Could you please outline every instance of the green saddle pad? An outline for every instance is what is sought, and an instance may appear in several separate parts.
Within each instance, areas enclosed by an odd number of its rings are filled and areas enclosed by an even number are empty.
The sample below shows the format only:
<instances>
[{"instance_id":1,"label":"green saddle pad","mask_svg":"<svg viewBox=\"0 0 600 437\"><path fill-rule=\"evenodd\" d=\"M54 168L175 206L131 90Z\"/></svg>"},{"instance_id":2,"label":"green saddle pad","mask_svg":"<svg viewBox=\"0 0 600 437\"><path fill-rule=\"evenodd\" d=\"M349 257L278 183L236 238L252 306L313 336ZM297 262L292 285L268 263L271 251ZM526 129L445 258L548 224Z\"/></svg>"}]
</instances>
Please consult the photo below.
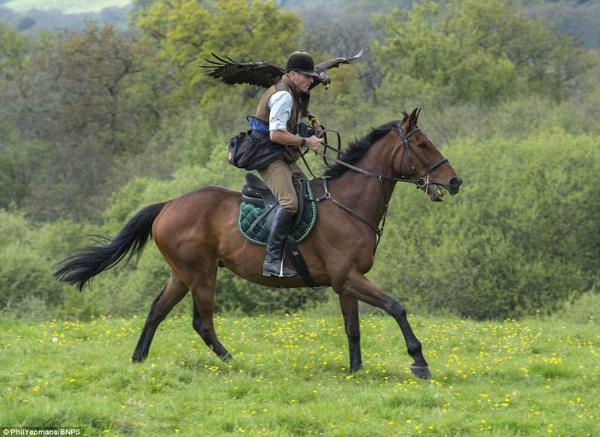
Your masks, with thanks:
<instances>
[{"instance_id":1,"label":"green saddle pad","mask_svg":"<svg viewBox=\"0 0 600 437\"><path fill-rule=\"evenodd\" d=\"M259 223L250 231L249 230L260 215L264 212L264 208L242 201L238 216L238 228L243 236L252 242L257 244L266 246L266 242L269 234L266 224L266 217L261 219ZM291 236L297 243L305 239L309 234L316 222L317 216L317 208L310 182L307 187L305 206L301 219L291 232Z\"/></svg>"}]
</instances>

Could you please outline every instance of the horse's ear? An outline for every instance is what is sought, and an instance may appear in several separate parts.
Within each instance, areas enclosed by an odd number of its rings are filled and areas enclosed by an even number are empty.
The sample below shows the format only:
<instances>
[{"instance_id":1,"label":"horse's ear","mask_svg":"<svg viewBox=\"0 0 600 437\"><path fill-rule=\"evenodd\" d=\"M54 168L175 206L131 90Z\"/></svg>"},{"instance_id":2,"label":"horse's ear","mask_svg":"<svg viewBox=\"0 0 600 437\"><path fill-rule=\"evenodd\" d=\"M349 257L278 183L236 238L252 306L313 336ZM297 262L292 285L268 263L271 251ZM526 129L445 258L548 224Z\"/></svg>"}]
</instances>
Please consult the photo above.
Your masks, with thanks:
<instances>
[{"instance_id":1,"label":"horse's ear","mask_svg":"<svg viewBox=\"0 0 600 437\"><path fill-rule=\"evenodd\" d=\"M408 132L409 130L409 125L408 123L410 115L405 111L402 111L403 117L403 118L400 124L400 127L403 132Z\"/></svg>"},{"instance_id":2,"label":"horse's ear","mask_svg":"<svg viewBox=\"0 0 600 437\"><path fill-rule=\"evenodd\" d=\"M415 127L417 123L420 111L420 108L416 107L412 112L409 117L409 121L408 125L409 129L411 129Z\"/></svg>"}]
</instances>

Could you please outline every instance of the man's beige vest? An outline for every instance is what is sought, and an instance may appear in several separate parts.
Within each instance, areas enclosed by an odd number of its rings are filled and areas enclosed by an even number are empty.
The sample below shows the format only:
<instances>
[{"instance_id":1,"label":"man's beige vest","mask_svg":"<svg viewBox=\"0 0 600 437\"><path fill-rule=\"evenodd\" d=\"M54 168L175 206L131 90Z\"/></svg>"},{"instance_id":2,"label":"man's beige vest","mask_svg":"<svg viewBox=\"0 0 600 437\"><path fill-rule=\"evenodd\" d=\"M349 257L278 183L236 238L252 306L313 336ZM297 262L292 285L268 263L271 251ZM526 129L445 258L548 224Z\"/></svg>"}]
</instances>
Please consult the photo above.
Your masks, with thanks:
<instances>
[{"instance_id":1,"label":"man's beige vest","mask_svg":"<svg viewBox=\"0 0 600 437\"><path fill-rule=\"evenodd\" d=\"M299 113L298 108L300 107L299 103L299 99L293 83L288 77L283 76L282 79L268 89L262 96L258 104L255 117L266 123L267 127L269 124L269 116L270 112L268 106L268 102L271 96L275 93L282 90L289 92L292 96L293 103L290 117L287 123L287 130L292 133L296 134L296 128Z\"/></svg>"}]
</instances>

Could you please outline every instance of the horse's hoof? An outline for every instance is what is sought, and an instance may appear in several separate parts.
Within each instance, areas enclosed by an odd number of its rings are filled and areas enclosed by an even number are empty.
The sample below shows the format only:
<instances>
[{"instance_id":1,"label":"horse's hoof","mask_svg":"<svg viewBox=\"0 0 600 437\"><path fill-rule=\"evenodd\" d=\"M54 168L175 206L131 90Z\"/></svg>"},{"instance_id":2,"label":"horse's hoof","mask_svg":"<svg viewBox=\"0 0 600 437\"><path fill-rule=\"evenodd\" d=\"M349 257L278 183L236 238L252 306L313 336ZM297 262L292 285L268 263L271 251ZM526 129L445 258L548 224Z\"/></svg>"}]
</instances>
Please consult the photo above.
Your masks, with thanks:
<instances>
[{"instance_id":1,"label":"horse's hoof","mask_svg":"<svg viewBox=\"0 0 600 437\"><path fill-rule=\"evenodd\" d=\"M222 355L219 355L219 357L222 361L227 362L228 362L234 359L231 353L228 352Z\"/></svg>"},{"instance_id":2,"label":"horse's hoof","mask_svg":"<svg viewBox=\"0 0 600 437\"><path fill-rule=\"evenodd\" d=\"M428 366L418 366L414 365L410 367L410 368L413 373L416 377L424 379L428 379L431 378L431 374L429 370Z\"/></svg>"},{"instance_id":3,"label":"horse's hoof","mask_svg":"<svg viewBox=\"0 0 600 437\"><path fill-rule=\"evenodd\" d=\"M146 356L139 356L135 354L134 354L131 359L132 363L139 363L143 362L146 358Z\"/></svg>"},{"instance_id":4,"label":"horse's hoof","mask_svg":"<svg viewBox=\"0 0 600 437\"><path fill-rule=\"evenodd\" d=\"M357 365L355 366L351 366L349 370L350 370L350 373L354 373L362 370L363 368L363 366L361 365Z\"/></svg>"}]
</instances>

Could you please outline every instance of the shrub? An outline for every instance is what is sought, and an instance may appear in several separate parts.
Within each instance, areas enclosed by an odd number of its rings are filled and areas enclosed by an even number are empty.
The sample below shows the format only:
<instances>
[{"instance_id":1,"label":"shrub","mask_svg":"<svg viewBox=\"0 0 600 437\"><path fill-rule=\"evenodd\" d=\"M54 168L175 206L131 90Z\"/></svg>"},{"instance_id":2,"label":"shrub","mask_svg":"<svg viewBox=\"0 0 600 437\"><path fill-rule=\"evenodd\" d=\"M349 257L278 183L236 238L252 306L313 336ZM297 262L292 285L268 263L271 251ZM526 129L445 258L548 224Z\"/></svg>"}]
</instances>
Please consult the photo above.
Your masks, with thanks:
<instances>
[{"instance_id":1,"label":"shrub","mask_svg":"<svg viewBox=\"0 0 600 437\"><path fill-rule=\"evenodd\" d=\"M578 323L583 323L600 324L600 295L597 291L593 290L583 294L572 301L567 301L561 309L555 313L555 319Z\"/></svg>"}]
</instances>

